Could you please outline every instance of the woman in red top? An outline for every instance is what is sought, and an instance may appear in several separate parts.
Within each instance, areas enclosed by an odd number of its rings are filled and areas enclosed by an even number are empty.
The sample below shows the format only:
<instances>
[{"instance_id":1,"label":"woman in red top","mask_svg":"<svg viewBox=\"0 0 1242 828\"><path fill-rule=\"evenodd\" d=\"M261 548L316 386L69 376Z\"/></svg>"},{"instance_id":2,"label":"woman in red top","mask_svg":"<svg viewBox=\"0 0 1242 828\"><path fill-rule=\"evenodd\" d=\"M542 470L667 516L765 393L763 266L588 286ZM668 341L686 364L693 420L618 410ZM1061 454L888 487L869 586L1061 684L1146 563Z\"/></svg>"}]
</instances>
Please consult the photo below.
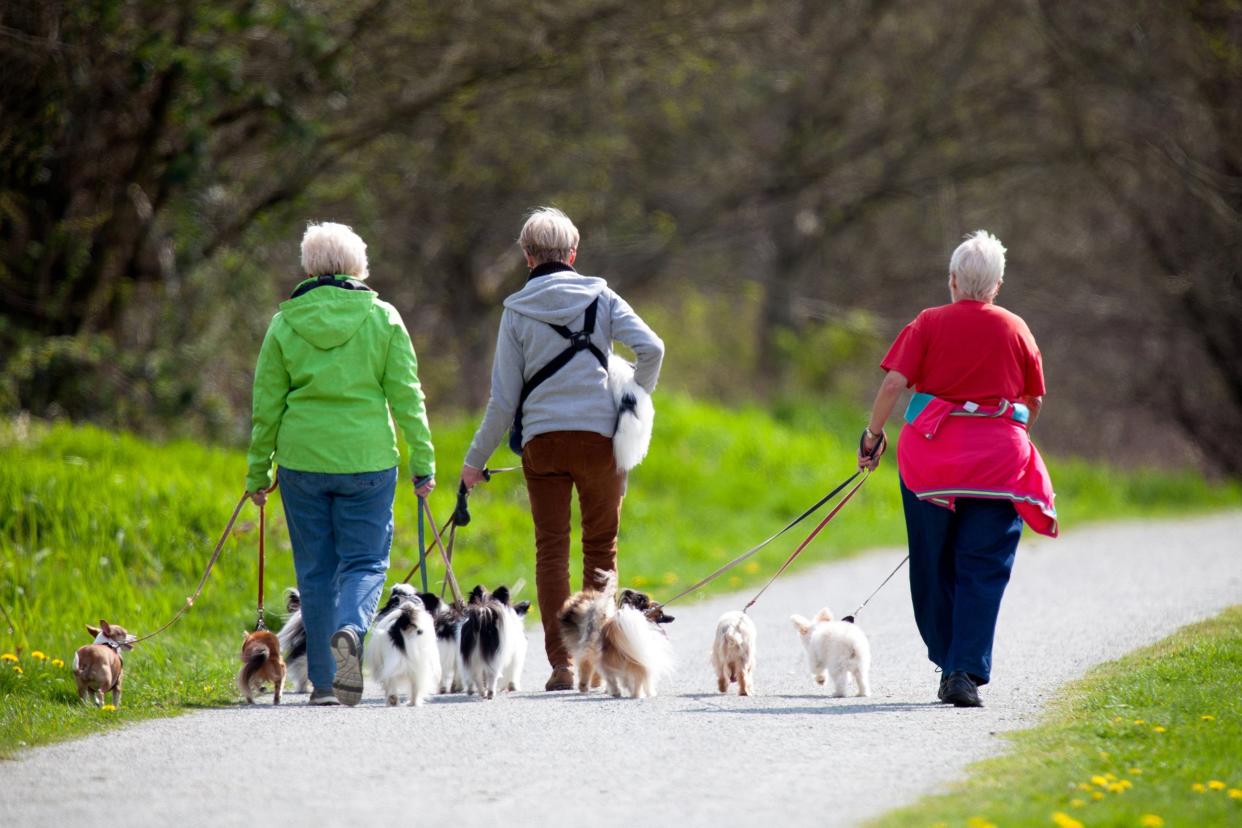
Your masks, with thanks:
<instances>
[{"instance_id":1,"label":"woman in red top","mask_svg":"<svg viewBox=\"0 0 1242 828\"><path fill-rule=\"evenodd\" d=\"M883 427L903 389L914 388L898 447L898 467L908 534L911 588L915 618L931 659L942 671L938 698L961 707L982 705L976 688L990 681L992 645L1000 604L1010 573L1024 521L1042 534L1056 536L1057 524L1049 475L1027 432L1040 412L1045 391L1040 351L1023 319L993 303L1003 281L1005 249L993 235L978 230L956 249L950 261L949 286L952 304L924 310L903 329L880 365L886 372L860 445L859 468L876 468L884 440Z\"/></svg>"}]
</instances>

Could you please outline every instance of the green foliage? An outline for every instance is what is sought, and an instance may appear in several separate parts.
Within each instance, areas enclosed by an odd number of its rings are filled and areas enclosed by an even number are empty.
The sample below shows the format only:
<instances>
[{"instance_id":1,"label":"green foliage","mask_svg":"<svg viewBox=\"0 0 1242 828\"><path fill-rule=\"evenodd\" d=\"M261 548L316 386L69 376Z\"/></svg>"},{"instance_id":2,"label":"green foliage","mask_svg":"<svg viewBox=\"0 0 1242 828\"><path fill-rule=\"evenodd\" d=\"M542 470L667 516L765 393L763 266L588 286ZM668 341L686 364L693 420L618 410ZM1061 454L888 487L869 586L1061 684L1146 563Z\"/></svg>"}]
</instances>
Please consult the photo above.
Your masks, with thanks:
<instances>
[{"instance_id":1,"label":"green foliage","mask_svg":"<svg viewBox=\"0 0 1242 828\"><path fill-rule=\"evenodd\" d=\"M1242 646L1242 606L1235 606L1211 621L1188 627L1158 644L1101 667L1065 690L1039 726L1015 734L1011 754L977 764L970 779L948 795L929 798L877 821L876 826L1050 825L1057 813L1064 815L1058 824L1129 826L1193 825L1210 826L1237 825L1242 818Z\"/></svg>"},{"instance_id":2,"label":"green foliage","mask_svg":"<svg viewBox=\"0 0 1242 828\"><path fill-rule=\"evenodd\" d=\"M75 648L89 642L83 626L105 618L142 634L170 619L191 592L242 490L245 466L243 453L182 442L155 444L123 433L21 419L0 426L0 602L18 628L10 637L0 624L0 648L19 654L27 667L34 649L70 664ZM785 404L773 415L755 406L727 409L675 395L660 395L653 452L632 476L621 529L620 569L623 581L666 598L768 536L854 471L855 439L864 413L845 404ZM248 503L199 601L172 630L142 645L126 659L129 679L122 711L104 716L76 704L69 672L5 674L7 702L0 711L0 751L81 733L112 721L166 714L182 707L230 703L240 634L254 622L257 511ZM1239 485L1210 486L1193 475L1124 474L1079 463L1051 463L1066 524L1118 515L1176 513L1242 503ZM474 521L457 535L456 568L461 585L533 582L533 535L521 474L510 472L477 489L470 502ZM793 567L806 567L865 548L903 545L904 525L892 462L887 462ZM444 422L432 419L442 478L430 504L443 521L452 511L456 471L477 421L463 417ZM269 509L267 604L280 609L282 588L294 583L288 538L277 497ZM390 578L401 578L417 561L416 502L407 485L397 495ZM798 529L696 596L754 585L773 571L804 535ZM507 465L517 460L502 447L492 464ZM442 568L434 562L429 571L437 589ZM843 604L865 596L839 596Z\"/></svg>"}]
</instances>

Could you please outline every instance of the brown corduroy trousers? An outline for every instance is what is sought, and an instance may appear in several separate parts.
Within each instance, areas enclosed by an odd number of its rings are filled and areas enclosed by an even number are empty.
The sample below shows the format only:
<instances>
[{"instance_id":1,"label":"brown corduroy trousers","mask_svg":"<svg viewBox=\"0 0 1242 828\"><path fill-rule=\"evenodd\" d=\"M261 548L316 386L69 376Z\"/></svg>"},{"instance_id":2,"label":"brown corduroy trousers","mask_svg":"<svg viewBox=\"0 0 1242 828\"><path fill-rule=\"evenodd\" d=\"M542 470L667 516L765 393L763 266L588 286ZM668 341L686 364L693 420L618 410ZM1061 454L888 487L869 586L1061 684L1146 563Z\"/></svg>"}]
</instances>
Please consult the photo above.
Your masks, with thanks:
<instances>
[{"instance_id":1,"label":"brown corduroy trousers","mask_svg":"<svg viewBox=\"0 0 1242 828\"><path fill-rule=\"evenodd\" d=\"M522 460L535 530L537 596L544 631L546 655L553 668L571 665L571 659L562 643L557 617L571 590L569 565L572 489L577 488L582 522L583 586L597 587L596 569L616 571L617 542L625 478L616 467L611 439L593 432L577 431L555 431L534 436L524 447Z\"/></svg>"}]
</instances>

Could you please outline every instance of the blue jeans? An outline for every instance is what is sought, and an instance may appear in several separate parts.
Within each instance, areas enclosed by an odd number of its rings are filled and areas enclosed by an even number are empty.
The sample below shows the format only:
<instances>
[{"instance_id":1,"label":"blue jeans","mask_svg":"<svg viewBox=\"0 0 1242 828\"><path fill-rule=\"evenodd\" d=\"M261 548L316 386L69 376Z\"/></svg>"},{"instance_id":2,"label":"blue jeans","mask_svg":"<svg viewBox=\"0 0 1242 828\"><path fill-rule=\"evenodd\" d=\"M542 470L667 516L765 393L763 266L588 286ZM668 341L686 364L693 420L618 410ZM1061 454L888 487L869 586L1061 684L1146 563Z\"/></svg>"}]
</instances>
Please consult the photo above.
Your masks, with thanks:
<instances>
[{"instance_id":1,"label":"blue jeans","mask_svg":"<svg viewBox=\"0 0 1242 828\"><path fill-rule=\"evenodd\" d=\"M330 688L336 668L329 649L330 636L338 629L352 628L361 640L371 623L386 577L393 534L393 507L398 474L396 467L384 471L357 473L318 473L279 469L279 487L290 535L307 639L307 674L315 689Z\"/></svg>"},{"instance_id":2,"label":"blue jeans","mask_svg":"<svg viewBox=\"0 0 1242 828\"><path fill-rule=\"evenodd\" d=\"M957 497L955 511L919 499L900 483L908 534L912 603L917 626L928 649L929 659L946 672L962 671L971 675L979 685L990 681L993 642L1002 596L1009 580L1023 524L1010 500Z\"/></svg>"}]
</instances>

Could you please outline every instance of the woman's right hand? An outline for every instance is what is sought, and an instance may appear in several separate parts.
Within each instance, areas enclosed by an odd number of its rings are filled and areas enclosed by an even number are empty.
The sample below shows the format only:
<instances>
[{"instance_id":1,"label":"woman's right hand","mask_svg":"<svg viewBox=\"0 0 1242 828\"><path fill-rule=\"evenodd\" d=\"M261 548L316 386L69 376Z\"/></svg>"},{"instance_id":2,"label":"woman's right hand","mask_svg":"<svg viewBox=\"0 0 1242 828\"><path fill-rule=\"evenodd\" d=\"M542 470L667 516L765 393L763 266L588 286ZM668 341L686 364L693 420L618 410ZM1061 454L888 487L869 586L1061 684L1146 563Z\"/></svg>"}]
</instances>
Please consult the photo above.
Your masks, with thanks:
<instances>
[{"instance_id":1,"label":"woman's right hand","mask_svg":"<svg viewBox=\"0 0 1242 828\"><path fill-rule=\"evenodd\" d=\"M266 502L268 494L268 490L261 490L249 493L248 496L256 506L263 507Z\"/></svg>"},{"instance_id":2,"label":"woman's right hand","mask_svg":"<svg viewBox=\"0 0 1242 828\"><path fill-rule=\"evenodd\" d=\"M486 476L482 470L467 464L463 464L461 475L461 479L465 486L467 491L472 490L475 485L486 480Z\"/></svg>"}]
</instances>

